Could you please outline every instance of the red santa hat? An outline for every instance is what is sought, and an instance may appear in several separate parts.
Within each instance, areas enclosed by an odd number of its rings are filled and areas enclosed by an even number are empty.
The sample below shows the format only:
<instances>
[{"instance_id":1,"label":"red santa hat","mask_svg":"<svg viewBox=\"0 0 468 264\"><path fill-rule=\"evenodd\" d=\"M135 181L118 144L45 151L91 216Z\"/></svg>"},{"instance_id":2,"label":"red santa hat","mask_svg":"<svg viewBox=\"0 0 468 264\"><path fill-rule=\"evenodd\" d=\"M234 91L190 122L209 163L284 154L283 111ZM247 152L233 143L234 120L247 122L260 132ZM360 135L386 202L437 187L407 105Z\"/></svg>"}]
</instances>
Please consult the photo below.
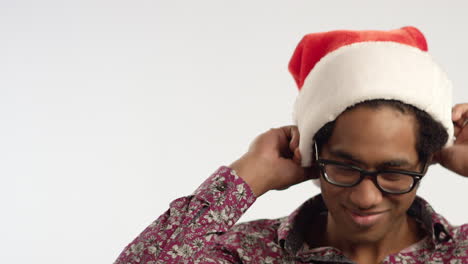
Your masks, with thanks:
<instances>
[{"instance_id":1,"label":"red santa hat","mask_svg":"<svg viewBox=\"0 0 468 264\"><path fill-rule=\"evenodd\" d=\"M447 146L453 143L453 124L451 118L452 96L452 85L445 72L433 59L428 53L427 43L423 34L416 27L404 27L400 29L385 31L356 31L342 30L309 34L303 37L294 52L289 64L289 68L299 88L299 93L294 104L293 121L298 127L301 136L299 146L302 158L302 166L311 166L313 139L315 133L325 124L334 120L348 107L367 100L378 99L395 99L414 106L426 112L445 127L449 136Z\"/></svg>"}]
</instances>

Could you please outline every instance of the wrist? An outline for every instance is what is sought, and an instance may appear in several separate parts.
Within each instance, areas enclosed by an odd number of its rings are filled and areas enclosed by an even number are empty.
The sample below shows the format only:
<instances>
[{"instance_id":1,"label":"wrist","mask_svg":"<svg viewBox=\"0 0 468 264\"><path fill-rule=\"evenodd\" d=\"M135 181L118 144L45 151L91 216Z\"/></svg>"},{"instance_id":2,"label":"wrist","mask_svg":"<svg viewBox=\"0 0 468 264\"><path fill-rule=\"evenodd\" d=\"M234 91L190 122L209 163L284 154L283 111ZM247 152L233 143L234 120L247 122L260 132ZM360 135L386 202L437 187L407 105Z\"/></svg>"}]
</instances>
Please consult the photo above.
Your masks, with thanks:
<instances>
[{"instance_id":1,"label":"wrist","mask_svg":"<svg viewBox=\"0 0 468 264\"><path fill-rule=\"evenodd\" d=\"M266 193L269 189L265 181L265 175L263 175L259 162L252 161L250 158L244 155L239 159L232 163L229 167L234 170L239 177L244 180L249 187L257 198Z\"/></svg>"}]
</instances>

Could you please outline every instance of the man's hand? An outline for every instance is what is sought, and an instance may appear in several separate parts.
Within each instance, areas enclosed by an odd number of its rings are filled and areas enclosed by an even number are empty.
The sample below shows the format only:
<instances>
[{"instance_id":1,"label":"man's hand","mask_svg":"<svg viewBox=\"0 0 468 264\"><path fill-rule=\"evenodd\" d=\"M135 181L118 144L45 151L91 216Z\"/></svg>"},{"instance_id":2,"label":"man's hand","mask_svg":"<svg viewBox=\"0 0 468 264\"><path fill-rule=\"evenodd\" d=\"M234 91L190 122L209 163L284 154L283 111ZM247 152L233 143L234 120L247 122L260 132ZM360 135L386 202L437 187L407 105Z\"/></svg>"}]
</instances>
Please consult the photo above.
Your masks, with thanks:
<instances>
[{"instance_id":1,"label":"man's hand","mask_svg":"<svg viewBox=\"0 0 468 264\"><path fill-rule=\"evenodd\" d=\"M317 169L315 167L305 168L301 167L301 155L298 147L299 143L299 132L296 126L286 126L272 129L256 137L254 141L250 144L248 152L229 166L236 171L238 175L249 185L257 197L268 191L273 189L282 190L309 179L318 177Z\"/></svg>"},{"instance_id":2,"label":"man's hand","mask_svg":"<svg viewBox=\"0 0 468 264\"><path fill-rule=\"evenodd\" d=\"M468 121L468 102L463 104L459 104L453 107L452 112L452 120L454 124L454 134L456 139L453 146L443 149L439 152L435 154L434 161L439 163L446 168L464 176L468 176L468 126L466 125Z\"/></svg>"}]
</instances>

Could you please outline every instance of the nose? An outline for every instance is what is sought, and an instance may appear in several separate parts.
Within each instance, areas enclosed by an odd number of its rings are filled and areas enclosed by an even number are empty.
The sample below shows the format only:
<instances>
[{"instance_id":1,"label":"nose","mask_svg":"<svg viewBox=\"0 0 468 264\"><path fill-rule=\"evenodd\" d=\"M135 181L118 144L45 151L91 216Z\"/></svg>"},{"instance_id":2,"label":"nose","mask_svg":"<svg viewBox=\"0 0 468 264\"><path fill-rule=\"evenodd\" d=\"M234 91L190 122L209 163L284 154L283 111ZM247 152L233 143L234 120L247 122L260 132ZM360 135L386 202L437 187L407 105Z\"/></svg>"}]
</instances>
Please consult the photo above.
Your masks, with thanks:
<instances>
[{"instance_id":1,"label":"nose","mask_svg":"<svg viewBox=\"0 0 468 264\"><path fill-rule=\"evenodd\" d=\"M358 185L351 188L349 197L350 201L357 209L362 210L367 210L373 208L381 202L383 197L381 192L370 178L366 176Z\"/></svg>"}]
</instances>

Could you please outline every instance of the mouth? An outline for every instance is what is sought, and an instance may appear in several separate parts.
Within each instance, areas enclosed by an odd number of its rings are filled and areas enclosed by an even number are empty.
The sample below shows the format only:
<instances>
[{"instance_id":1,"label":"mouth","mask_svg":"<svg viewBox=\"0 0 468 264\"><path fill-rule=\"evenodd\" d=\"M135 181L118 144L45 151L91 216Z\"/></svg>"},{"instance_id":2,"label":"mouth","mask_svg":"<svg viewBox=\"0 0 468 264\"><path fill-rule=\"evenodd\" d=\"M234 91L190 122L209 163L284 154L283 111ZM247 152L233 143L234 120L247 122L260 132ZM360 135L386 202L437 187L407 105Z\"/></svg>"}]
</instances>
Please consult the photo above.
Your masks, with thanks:
<instances>
[{"instance_id":1,"label":"mouth","mask_svg":"<svg viewBox=\"0 0 468 264\"><path fill-rule=\"evenodd\" d=\"M348 209L346 209L346 211L350 216L353 222L357 225L361 227L370 227L374 225L382 219L385 213L385 211L375 212L370 212L352 211Z\"/></svg>"}]
</instances>

